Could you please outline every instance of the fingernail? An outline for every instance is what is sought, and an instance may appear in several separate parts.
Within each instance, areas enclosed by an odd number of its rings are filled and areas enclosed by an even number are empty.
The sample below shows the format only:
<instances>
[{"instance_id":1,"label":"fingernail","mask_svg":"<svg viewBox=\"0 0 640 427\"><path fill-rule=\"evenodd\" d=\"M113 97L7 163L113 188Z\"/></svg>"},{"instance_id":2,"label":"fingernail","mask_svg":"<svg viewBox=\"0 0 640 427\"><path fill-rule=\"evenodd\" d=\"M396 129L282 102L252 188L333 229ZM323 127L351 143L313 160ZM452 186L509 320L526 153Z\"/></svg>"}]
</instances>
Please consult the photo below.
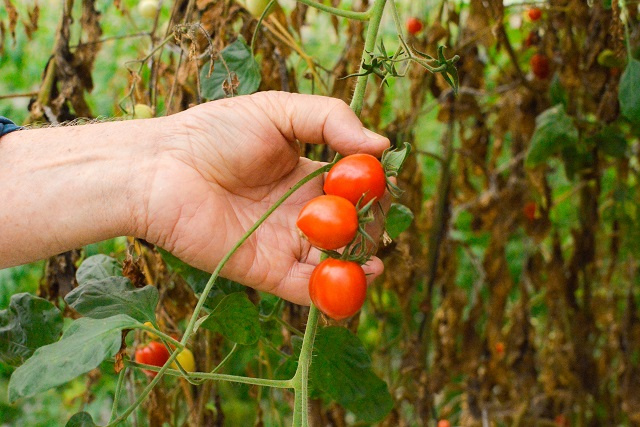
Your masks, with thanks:
<instances>
[{"instance_id":1,"label":"fingernail","mask_svg":"<svg viewBox=\"0 0 640 427\"><path fill-rule=\"evenodd\" d=\"M385 139L385 137L374 132L368 129L363 127L363 132L367 138L375 140L381 140Z\"/></svg>"}]
</instances>

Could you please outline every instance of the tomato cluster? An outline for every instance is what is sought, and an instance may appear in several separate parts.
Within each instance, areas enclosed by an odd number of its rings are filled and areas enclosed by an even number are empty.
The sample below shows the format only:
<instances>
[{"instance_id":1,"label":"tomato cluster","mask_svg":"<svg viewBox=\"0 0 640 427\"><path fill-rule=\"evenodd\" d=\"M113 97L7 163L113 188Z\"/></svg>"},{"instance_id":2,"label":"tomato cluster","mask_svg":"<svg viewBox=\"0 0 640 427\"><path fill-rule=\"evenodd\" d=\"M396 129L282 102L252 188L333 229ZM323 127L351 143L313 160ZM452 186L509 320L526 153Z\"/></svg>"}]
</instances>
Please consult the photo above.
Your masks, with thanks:
<instances>
[{"instance_id":1,"label":"tomato cluster","mask_svg":"<svg viewBox=\"0 0 640 427\"><path fill-rule=\"evenodd\" d=\"M362 228L362 214L369 209L372 203L381 199L386 190L386 174L380 161L373 156L366 154L355 154L341 159L332 167L325 180L324 187L325 195L314 198L303 207L298 217L297 227L313 246L326 251L332 251L346 246L348 248ZM326 315L336 320L341 320L352 316L360 310L366 297L366 276L360 264L349 258L349 251L345 250L340 259L332 258L325 259L313 271L309 284L309 291L312 302Z\"/></svg>"}]
</instances>

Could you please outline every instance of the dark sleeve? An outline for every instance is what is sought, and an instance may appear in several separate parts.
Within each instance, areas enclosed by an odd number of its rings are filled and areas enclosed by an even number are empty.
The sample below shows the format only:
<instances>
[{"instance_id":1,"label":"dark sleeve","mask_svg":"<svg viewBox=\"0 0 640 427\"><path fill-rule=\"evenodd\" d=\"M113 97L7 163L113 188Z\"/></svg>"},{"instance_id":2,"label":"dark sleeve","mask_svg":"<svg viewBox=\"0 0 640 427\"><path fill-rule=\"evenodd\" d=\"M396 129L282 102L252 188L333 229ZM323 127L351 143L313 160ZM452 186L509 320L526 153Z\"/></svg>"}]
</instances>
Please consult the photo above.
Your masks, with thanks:
<instances>
[{"instance_id":1,"label":"dark sleeve","mask_svg":"<svg viewBox=\"0 0 640 427\"><path fill-rule=\"evenodd\" d=\"M18 126L10 120L2 116L0 116L0 137L11 132L22 129L22 128Z\"/></svg>"}]
</instances>

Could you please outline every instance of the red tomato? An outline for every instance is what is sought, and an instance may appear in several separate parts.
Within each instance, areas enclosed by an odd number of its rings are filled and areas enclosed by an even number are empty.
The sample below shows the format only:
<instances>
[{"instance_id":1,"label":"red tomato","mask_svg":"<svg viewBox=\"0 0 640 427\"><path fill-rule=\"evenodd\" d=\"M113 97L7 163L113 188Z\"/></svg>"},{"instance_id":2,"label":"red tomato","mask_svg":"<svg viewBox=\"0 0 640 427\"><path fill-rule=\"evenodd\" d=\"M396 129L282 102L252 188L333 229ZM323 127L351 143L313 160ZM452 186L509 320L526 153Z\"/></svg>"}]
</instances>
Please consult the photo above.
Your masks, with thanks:
<instances>
[{"instance_id":1,"label":"red tomato","mask_svg":"<svg viewBox=\"0 0 640 427\"><path fill-rule=\"evenodd\" d=\"M550 73L550 68L549 59L545 55L541 54L536 54L531 57L530 63L533 73L536 77L543 80L549 77Z\"/></svg>"},{"instance_id":2,"label":"red tomato","mask_svg":"<svg viewBox=\"0 0 640 427\"><path fill-rule=\"evenodd\" d=\"M542 10L534 7L528 10L528 16L531 21L535 21L539 20L542 16Z\"/></svg>"},{"instance_id":3,"label":"red tomato","mask_svg":"<svg viewBox=\"0 0 640 427\"><path fill-rule=\"evenodd\" d=\"M412 35L414 35L418 33L423 29L423 25L422 21L415 17L411 17L407 19L406 23L407 31Z\"/></svg>"},{"instance_id":4,"label":"red tomato","mask_svg":"<svg viewBox=\"0 0 640 427\"><path fill-rule=\"evenodd\" d=\"M533 31L531 31L527 36L524 43L526 47L531 47L535 45L539 42L540 38L537 32Z\"/></svg>"},{"instance_id":5,"label":"red tomato","mask_svg":"<svg viewBox=\"0 0 640 427\"><path fill-rule=\"evenodd\" d=\"M147 346L138 348L135 353L135 362L141 363L160 367L164 365L169 358L170 354L166 347L161 343L157 341L151 341ZM157 372L146 370L142 370L148 375L152 377L156 377Z\"/></svg>"},{"instance_id":6,"label":"red tomato","mask_svg":"<svg viewBox=\"0 0 640 427\"><path fill-rule=\"evenodd\" d=\"M523 209L523 213L526 218L531 222L535 220L537 206L535 202L528 202L524 205Z\"/></svg>"},{"instance_id":7,"label":"red tomato","mask_svg":"<svg viewBox=\"0 0 640 427\"><path fill-rule=\"evenodd\" d=\"M560 414L555 417L554 421L556 425L561 427L565 427L569 426L569 423L567 419L563 414Z\"/></svg>"},{"instance_id":8,"label":"red tomato","mask_svg":"<svg viewBox=\"0 0 640 427\"><path fill-rule=\"evenodd\" d=\"M332 250L340 248L351 242L354 238L358 229L358 215L354 205L344 198L332 195L323 195L313 199L303 207L299 214L296 224L300 230L314 246L323 249Z\"/></svg>"},{"instance_id":9,"label":"red tomato","mask_svg":"<svg viewBox=\"0 0 640 427\"><path fill-rule=\"evenodd\" d=\"M324 192L329 195L339 196L349 200L352 204L356 205L360 198L364 195L361 205L364 205L374 198L380 200L384 194L386 186L386 176L380 161L373 156L368 154L354 154L346 157L338 161L330 170L325 180L324 187Z\"/></svg>"},{"instance_id":10,"label":"red tomato","mask_svg":"<svg viewBox=\"0 0 640 427\"><path fill-rule=\"evenodd\" d=\"M450 427L451 425L449 421L445 419L442 419L438 421L437 427Z\"/></svg>"},{"instance_id":11,"label":"red tomato","mask_svg":"<svg viewBox=\"0 0 640 427\"><path fill-rule=\"evenodd\" d=\"M503 355L505 350L505 346L504 343L500 342L497 342L495 346L496 351L499 355Z\"/></svg>"},{"instance_id":12,"label":"red tomato","mask_svg":"<svg viewBox=\"0 0 640 427\"><path fill-rule=\"evenodd\" d=\"M360 310L365 300L366 294L366 276L361 266L354 262L328 258L319 264L313 271L309 284L309 291L312 302L325 314L335 320L341 320L352 316Z\"/></svg>"}]
</instances>

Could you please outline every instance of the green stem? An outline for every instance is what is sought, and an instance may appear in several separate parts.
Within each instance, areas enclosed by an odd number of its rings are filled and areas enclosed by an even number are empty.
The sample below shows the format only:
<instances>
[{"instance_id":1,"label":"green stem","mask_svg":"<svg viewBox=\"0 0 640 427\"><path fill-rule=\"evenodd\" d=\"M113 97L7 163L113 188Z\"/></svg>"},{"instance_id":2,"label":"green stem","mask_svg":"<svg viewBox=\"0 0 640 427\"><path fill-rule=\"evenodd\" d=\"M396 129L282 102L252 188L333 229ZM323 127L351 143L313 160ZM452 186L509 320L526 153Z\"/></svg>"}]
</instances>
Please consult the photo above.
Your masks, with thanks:
<instances>
[{"instance_id":1,"label":"green stem","mask_svg":"<svg viewBox=\"0 0 640 427\"><path fill-rule=\"evenodd\" d=\"M308 412L307 408L308 402L308 387L309 369L312 358L313 345L319 316L319 310L312 304L310 308L307 324L303 341L297 369L292 381L295 391L295 396L293 426L308 427Z\"/></svg>"},{"instance_id":2,"label":"green stem","mask_svg":"<svg viewBox=\"0 0 640 427\"><path fill-rule=\"evenodd\" d=\"M295 0L301 3L332 14L338 16L354 20L363 21L367 21L371 14L371 10L363 12L358 12L350 10L346 10L333 7L322 4L324 3L319 3L312 0Z\"/></svg>"},{"instance_id":3,"label":"green stem","mask_svg":"<svg viewBox=\"0 0 640 427\"><path fill-rule=\"evenodd\" d=\"M267 5L260 17L258 21L252 37L250 51L251 49L251 56L255 56L254 52L255 44L255 40L256 42L258 32L262 25L263 20L264 20L276 1L277 0L271 0Z\"/></svg>"},{"instance_id":4,"label":"green stem","mask_svg":"<svg viewBox=\"0 0 640 427\"><path fill-rule=\"evenodd\" d=\"M242 237L221 260L208 281L197 304L188 324L182 340L183 346L188 340L192 333L199 314L210 291L221 270L235 252L257 229L268 217L296 191L308 182L327 171L332 167L332 162L322 167L311 173L298 182L289 190L273 205L262 216L252 227L248 229Z\"/></svg>"},{"instance_id":5,"label":"green stem","mask_svg":"<svg viewBox=\"0 0 640 427\"><path fill-rule=\"evenodd\" d=\"M114 399L111 413L110 420L113 420L117 415L117 410L118 404L120 400L121 393L125 378L126 368L123 368L120 372L118 378L114 395Z\"/></svg>"},{"instance_id":6,"label":"green stem","mask_svg":"<svg viewBox=\"0 0 640 427\"><path fill-rule=\"evenodd\" d=\"M362 57L362 62L360 67L359 74L362 74L366 72L363 66L368 55L374 51L381 20L385 6L387 0L376 0L371 10L370 22L367 31ZM351 102L351 109L360 117L363 106L368 79L368 75L360 75L357 79L354 95Z\"/></svg>"},{"instance_id":7,"label":"green stem","mask_svg":"<svg viewBox=\"0 0 640 427\"><path fill-rule=\"evenodd\" d=\"M167 341L177 347L181 350L185 348L184 344L170 336L160 331L159 329L142 324L138 326L138 328L146 331L161 338L162 340Z\"/></svg>"},{"instance_id":8,"label":"green stem","mask_svg":"<svg viewBox=\"0 0 640 427\"><path fill-rule=\"evenodd\" d=\"M294 388L293 380L276 380L260 378L255 378L240 376L202 372L193 372L188 374L189 377L194 380L213 380L224 381L269 387L278 388ZM161 372L170 376L183 377L180 371L169 368L163 372L161 371L165 368L152 365L149 365L131 361L125 361L125 366L148 370L154 372L158 372L157 379ZM118 418L122 420L122 416ZM114 424L110 423L109 426Z\"/></svg>"},{"instance_id":9,"label":"green stem","mask_svg":"<svg viewBox=\"0 0 640 427\"><path fill-rule=\"evenodd\" d=\"M218 370L222 368L222 367L231 357L235 352L238 347L238 343L234 343L234 345L230 352L226 355L224 359L209 373L211 374L215 374ZM207 379L202 379L192 381L196 384L200 384L204 383Z\"/></svg>"}]
</instances>

